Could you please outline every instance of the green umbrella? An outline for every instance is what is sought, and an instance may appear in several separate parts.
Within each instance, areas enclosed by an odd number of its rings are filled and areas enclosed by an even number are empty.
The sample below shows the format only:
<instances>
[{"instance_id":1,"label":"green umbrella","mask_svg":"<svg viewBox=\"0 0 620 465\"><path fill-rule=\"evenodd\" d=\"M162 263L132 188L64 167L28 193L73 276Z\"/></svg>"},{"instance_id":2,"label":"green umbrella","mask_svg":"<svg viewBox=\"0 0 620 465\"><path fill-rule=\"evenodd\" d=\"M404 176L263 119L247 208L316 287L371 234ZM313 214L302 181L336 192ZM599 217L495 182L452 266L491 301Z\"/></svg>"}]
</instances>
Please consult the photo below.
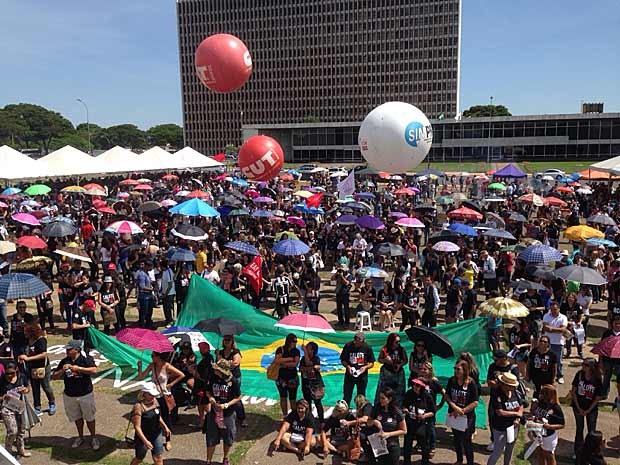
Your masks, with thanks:
<instances>
[{"instance_id":1,"label":"green umbrella","mask_svg":"<svg viewBox=\"0 0 620 465\"><path fill-rule=\"evenodd\" d=\"M36 184L27 188L24 192L29 195L32 196L40 195L44 195L50 192L51 188L46 185L40 184Z\"/></svg>"},{"instance_id":2,"label":"green umbrella","mask_svg":"<svg viewBox=\"0 0 620 465\"><path fill-rule=\"evenodd\" d=\"M249 212L247 210L243 209L235 209L231 211L230 211L228 215L229 216L245 216L249 215Z\"/></svg>"},{"instance_id":3,"label":"green umbrella","mask_svg":"<svg viewBox=\"0 0 620 465\"><path fill-rule=\"evenodd\" d=\"M501 247L500 251L505 251L520 252L526 248L527 247L521 244L517 244L515 245L510 245Z\"/></svg>"},{"instance_id":4,"label":"green umbrella","mask_svg":"<svg viewBox=\"0 0 620 465\"><path fill-rule=\"evenodd\" d=\"M275 239L276 242L280 241L283 234L286 234L288 237L288 239L299 239L299 238L294 232L290 231L281 231L276 234Z\"/></svg>"},{"instance_id":5,"label":"green umbrella","mask_svg":"<svg viewBox=\"0 0 620 465\"><path fill-rule=\"evenodd\" d=\"M496 190L506 190L506 186L502 183L491 183L493 184L488 185L487 189Z\"/></svg>"},{"instance_id":6,"label":"green umbrella","mask_svg":"<svg viewBox=\"0 0 620 465\"><path fill-rule=\"evenodd\" d=\"M454 199L450 196L442 196L438 198L437 199L437 203L440 205L446 205L454 203Z\"/></svg>"}]
</instances>

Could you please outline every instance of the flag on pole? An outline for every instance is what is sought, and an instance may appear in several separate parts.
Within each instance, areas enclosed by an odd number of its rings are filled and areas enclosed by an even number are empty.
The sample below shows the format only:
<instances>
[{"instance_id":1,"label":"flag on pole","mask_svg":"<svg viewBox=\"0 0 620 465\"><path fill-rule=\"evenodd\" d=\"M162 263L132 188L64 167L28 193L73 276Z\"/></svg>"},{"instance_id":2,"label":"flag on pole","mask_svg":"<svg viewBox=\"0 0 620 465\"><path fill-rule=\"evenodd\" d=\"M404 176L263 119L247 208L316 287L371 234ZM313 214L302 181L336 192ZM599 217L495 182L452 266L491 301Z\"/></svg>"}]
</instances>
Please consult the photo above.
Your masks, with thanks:
<instances>
[{"instance_id":1,"label":"flag on pole","mask_svg":"<svg viewBox=\"0 0 620 465\"><path fill-rule=\"evenodd\" d=\"M262 271L262 259L260 255L254 257L254 258L247 266L243 268L242 273L243 274L248 277L249 283L257 294L260 294L263 282Z\"/></svg>"},{"instance_id":2,"label":"flag on pole","mask_svg":"<svg viewBox=\"0 0 620 465\"><path fill-rule=\"evenodd\" d=\"M348 176L342 181L338 182L337 186L339 193L339 199L344 199L348 196L352 195L355 191L355 187L354 170L351 170Z\"/></svg>"},{"instance_id":3,"label":"flag on pole","mask_svg":"<svg viewBox=\"0 0 620 465\"><path fill-rule=\"evenodd\" d=\"M224 162L225 160L225 153L220 153L218 154L217 154L212 157L211 158L216 161L220 162Z\"/></svg>"},{"instance_id":4,"label":"flag on pole","mask_svg":"<svg viewBox=\"0 0 620 465\"><path fill-rule=\"evenodd\" d=\"M324 194L320 192L306 198L305 203L308 208L319 208Z\"/></svg>"}]
</instances>

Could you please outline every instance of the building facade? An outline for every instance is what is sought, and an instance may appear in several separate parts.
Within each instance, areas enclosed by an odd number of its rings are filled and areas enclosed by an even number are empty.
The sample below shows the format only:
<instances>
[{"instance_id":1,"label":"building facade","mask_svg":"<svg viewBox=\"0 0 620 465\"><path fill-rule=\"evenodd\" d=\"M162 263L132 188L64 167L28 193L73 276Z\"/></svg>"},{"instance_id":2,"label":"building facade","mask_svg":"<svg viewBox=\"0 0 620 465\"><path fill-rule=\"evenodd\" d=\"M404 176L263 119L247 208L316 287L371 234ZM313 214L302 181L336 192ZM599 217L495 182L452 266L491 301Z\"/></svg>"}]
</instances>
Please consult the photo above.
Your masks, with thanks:
<instances>
[{"instance_id":1,"label":"building facade","mask_svg":"<svg viewBox=\"0 0 620 465\"><path fill-rule=\"evenodd\" d=\"M334 122L362 120L371 109L387 101L402 101L414 104L430 117L456 115L458 111L461 0L177 0L178 32L185 138L185 143L206 154L221 152L226 145L240 143L242 124L287 124L308 121ZM231 94L215 94L202 86L195 73L194 52L199 43L209 35L223 32L233 34L245 42L252 56L253 75L243 88Z\"/></svg>"},{"instance_id":2,"label":"building facade","mask_svg":"<svg viewBox=\"0 0 620 465\"><path fill-rule=\"evenodd\" d=\"M478 118L431 120L433 128L433 142L429 157L434 162L455 161L542 161L565 160L598 160L620 155L620 113L603 113L599 114L567 114ZM343 123L258 125L245 125L243 129L244 139L256 134L268 135L278 140L284 149L286 161L298 163L313 162L362 162L357 138L361 122Z\"/></svg>"}]
</instances>

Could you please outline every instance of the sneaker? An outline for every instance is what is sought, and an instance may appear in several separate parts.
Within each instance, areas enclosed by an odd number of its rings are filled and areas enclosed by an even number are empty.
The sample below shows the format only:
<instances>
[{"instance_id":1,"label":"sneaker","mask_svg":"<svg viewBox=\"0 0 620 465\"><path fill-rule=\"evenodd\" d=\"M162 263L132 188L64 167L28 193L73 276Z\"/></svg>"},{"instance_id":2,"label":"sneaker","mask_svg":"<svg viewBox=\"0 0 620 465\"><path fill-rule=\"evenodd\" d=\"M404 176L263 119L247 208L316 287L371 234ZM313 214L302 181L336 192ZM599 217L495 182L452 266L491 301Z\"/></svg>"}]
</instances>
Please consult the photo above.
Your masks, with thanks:
<instances>
[{"instance_id":1,"label":"sneaker","mask_svg":"<svg viewBox=\"0 0 620 465\"><path fill-rule=\"evenodd\" d=\"M31 457L33 455L30 452L23 450L17 453L19 456L27 458L27 457Z\"/></svg>"},{"instance_id":2,"label":"sneaker","mask_svg":"<svg viewBox=\"0 0 620 465\"><path fill-rule=\"evenodd\" d=\"M55 404L50 404L48 412L48 415L51 416L55 415L56 411L56 407Z\"/></svg>"},{"instance_id":3,"label":"sneaker","mask_svg":"<svg viewBox=\"0 0 620 465\"><path fill-rule=\"evenodd\" d=\"M76 449L82 446L84 442L84 439L80 437L77 437L73 442L71 446L74 449Z\"/></svg>"},{"instance_id":4,"label":"sneaker","mask_svg":"<svg viewBox=\"0 0 620 465\"><path fill-rule=\"evenodd\" d=\"M557 382L559 383L557 384L564 384L564 379L565 378L562 377L558 378Z\"/></svg>"},{"instance_id":5,"label":"sneaker","mask_svg":"<svg viewBox=\"0 0 620 465\"><path fill-rule=\"evenodd\" d=\"M34 411L37 416L42 416L42 413L40 407L36 408L34 408Z\"/></svg>"},{"instance_id":6,"label":"sneaker","mask_svg":"<svg viewBox=\"0 0 620 465\"><path fill-rule=\"evenodd\" d=\"M493 452L494 450L494 443L491 443L487 445L486 450L489 452Z\"/></svg>"},{"instance_id":7,"label":"sneaker","mask_svg":"<svg viewBox=\"0 0 620 465\"><path fill-rule=\"evenodd\" d=\"M93 437L91 441L92 449L96 451L100 449L101 445L99 440L95 437Z\"/></svg>"}]
</instances>

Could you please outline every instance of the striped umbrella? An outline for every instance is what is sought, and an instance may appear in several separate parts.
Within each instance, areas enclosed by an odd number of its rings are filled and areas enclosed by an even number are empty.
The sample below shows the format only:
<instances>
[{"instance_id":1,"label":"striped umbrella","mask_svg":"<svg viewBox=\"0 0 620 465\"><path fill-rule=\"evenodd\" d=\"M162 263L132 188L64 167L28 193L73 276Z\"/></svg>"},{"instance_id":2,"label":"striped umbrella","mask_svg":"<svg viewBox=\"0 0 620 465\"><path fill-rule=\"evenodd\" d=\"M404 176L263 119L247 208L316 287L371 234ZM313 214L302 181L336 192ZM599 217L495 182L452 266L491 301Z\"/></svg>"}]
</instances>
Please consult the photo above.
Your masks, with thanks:
<instances>
[{"instance_id":1,"label":"striped umbrella","mask_svg":"<svg viewBox=\"0 0 620 465\"><path fill-rule=\"evenodd\" d=\"M544 245L531 245L524 250L519 254L519 258L527 263L548 263L561 261L563 257L557 249Z\"/></svg>"},{"instance_id":2,"label":"striped umbrella","mask_svg":"<svg viewBox=\"0 0 620 465\"><path fill-rule=\"evenodd\" d=\"M113 233L120 234L126 233L133 234L140 234L144 232L136 223L129 221L118 221L109 225L106 229L106 231L115 232Z\"/></svg>"},{"instance_id":3,"label":"striped umbrella","mask_svg":"<svg viewBox=\"0 0 620 465\"><path fill-rule=\"evenodd\" d=\"M288 256L297 256L306 254L310 251L310 247L303 242L299 240L295 239L286 239L273 244L272 250L277 254Z\"/></svg>"},{"instance_id":4,"label":"striped umbrella","mask_svg":"<svg viewBox=\"0 0 620 465\"><path fill-rule=\"evenodd\" d=\"M258 249L252 245L246 242L240 241L232 241L225 244L224 247L246 254L251 255L259 255Z\"/></svg>"}]
</instances>

